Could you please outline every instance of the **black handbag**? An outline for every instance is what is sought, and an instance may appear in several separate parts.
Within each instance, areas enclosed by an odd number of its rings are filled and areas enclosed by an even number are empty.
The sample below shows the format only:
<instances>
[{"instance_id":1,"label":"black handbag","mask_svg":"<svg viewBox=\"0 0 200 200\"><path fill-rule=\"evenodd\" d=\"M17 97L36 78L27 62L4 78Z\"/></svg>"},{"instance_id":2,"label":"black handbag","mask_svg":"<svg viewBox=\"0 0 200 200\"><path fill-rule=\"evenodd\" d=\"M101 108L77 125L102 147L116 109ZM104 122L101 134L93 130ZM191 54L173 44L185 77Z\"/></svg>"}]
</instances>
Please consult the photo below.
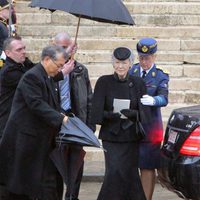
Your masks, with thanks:
<instances>
[{"instance_id":1,"label":"black handbag","mask_svg":"<svg viewBox=\"0 0 200 200\"><path fill-rule=\"evenodd\" d=\"M139 115L138 110L136 116L135 121L131 121L130 119L127 119L123 121L122 120L121 127L124 131L125 130L131 127L131 126L135 125L135 129L133 130L134 138L133 136L134 140L135 141L139 141L143 139L144 139L146 134L144 129L139 119Z\"/></svg>"},{"instance_id":2,"label":"black handbag","mask_svg":"<svg viewBox=\"0 0 200 200\"><path fill-rule=\"evenodd\" d=\"M135 140L139 141L143 139L144 139L146 134L144 129L139 119L139 114L137 114L137 116L135 124L136 129L134 135L135 133Z\"/></svg>"}]
</instances>

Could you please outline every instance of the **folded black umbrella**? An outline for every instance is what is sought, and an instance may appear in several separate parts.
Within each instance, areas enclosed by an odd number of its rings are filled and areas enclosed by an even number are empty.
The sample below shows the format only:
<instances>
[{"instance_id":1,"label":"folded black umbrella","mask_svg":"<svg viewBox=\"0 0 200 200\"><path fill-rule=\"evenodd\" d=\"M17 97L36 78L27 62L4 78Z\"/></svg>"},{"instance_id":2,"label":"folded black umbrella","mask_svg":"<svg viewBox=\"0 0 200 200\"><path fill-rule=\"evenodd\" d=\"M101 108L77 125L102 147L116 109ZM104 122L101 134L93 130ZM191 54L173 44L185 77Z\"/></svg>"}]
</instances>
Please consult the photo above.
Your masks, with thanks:
<instances>
[{"instance_id":1,"label":"folded black umbrella","mask_svg":"<svg viewBox=\"0 0 200 200\"><path fill-rule=\"evenodd\" d=\"M77 177L81 166L83 165L84 155L85 157L85 151L79 147L82 146L92 146L101 148L100 142L99 141L91 129L77 117L75 116L71 116L73 117L69 117L67 123L63 124L60 131L58 136L56 139L57 143L57 147L51 152L50 156L55 165L63 178L64 181L67 185L67 191L72 192L75 186Z\"/></svg>"},{"instance_id":2,"label":"folded black umbrella","mask_svg":"<svg viewBox=\"0 0 200 200\"><path fill-rule=\"evenodd\" d=\"M73 143L76 144L83 146L91 146L101 148L101 145L98 139L95 135L93 131L83 122L77 117L75 116L73 117L69 117L67 123L63 124L60 131L58 136L56 139L58 145L61 144Z\"/></svg>"},{"instance_id":3,"label":"folded black umbrella","mask_svg":"<svg viewBox=\"0 0 200 200\"><path fill-rule=\"evenodd\" d=\"M77 148L70 148L70 146L68 145L62 145L57 147L51 152L50 157L53 162L58 170L67 186L67 191L68 189L69 193L73 193L79 171L82 165L83 165L84 157L86 153L83 149Z\"/></svg>"}]
</instances>

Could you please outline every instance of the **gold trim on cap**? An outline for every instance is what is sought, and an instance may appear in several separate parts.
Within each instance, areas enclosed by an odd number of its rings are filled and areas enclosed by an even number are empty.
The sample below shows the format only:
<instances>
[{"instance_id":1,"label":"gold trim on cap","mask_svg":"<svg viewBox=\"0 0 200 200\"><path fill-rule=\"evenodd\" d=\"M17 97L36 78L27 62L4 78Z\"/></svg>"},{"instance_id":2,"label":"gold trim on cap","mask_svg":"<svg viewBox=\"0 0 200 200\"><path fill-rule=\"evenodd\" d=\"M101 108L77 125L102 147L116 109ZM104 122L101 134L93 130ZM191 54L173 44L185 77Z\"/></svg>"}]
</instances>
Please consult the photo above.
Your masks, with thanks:
<instances>
[{"instance_id":1,"label":"gold trim on cap","mask_svg":"<svg viewBox=\"0 0 200 200\"><path fill-rule=\"evenodd\" d=\"M149 49L156 47L157 43L154 44L148 47L151 48Z\"/></svg>"},{"instance_id":2,"label":"gold trim on cap","mask_svg":"<svg viewBox=\"0 0 200 200\"><path fill-rule=\"evenodd\" d=\"M10 4L8 4L4 6L0 6L0 10L2 10L10 6L8 5Z\"/></svg>"}]
</instances>

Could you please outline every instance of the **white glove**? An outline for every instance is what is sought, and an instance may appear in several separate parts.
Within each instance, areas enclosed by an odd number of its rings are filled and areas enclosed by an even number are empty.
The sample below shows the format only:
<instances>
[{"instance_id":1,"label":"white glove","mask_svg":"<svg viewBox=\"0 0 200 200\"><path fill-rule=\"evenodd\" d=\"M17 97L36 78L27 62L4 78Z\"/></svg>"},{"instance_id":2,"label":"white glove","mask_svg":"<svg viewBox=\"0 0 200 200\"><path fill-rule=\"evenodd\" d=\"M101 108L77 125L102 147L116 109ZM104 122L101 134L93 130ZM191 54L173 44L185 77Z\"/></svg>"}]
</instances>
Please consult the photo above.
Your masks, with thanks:
<instances>
[{"instance_id":1,"label":"white glove","mask_svg":"<svg viewBox=\"0 0 200 200\"><path fill-rule=\"evenodd\" d=\"M151 96L147 95L143 95L141 99L140 100L143 105L146 105L151 106L155 105L155 99Z\"/></svg>"},{"instance_id":2,"label":"white glove","mask_svg":"<svg viewBox=\"0 0 200 200\"><path fill-rule=\"evenodd\" d=\"M16 31L15 25L13 24L11 24L11 31L14 32Z\"/></svg>"},{"instance_id":3,"label":"white glove","mask_svg":"<svg viewBox=\"0 0 200 200\"><path fill-rule=\"evenodd\" d=\"M0 57L1 59L5 60L6 59L6 55L4 51L2 51L2 53Z\"/></svg>"}]
</instances>

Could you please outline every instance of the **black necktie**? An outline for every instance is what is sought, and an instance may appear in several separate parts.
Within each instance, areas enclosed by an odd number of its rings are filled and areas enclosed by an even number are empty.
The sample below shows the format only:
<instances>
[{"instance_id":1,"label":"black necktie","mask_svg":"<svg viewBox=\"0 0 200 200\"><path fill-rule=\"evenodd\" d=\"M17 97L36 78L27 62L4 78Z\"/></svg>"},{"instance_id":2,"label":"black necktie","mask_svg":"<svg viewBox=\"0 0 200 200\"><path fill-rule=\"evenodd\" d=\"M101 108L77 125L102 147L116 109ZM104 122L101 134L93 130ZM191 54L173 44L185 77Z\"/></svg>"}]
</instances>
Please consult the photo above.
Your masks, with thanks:
<instances>
[{"instance_id":1,"label":"black necktie","mask_svg":"<svg viewBox=\"0 0 200 200\"><path fill-rule=\"evenodd\" d=\"M146 71L144 69L142 72L142 78L145 78L146 74Z\"/></svg>"}]
</instances>

